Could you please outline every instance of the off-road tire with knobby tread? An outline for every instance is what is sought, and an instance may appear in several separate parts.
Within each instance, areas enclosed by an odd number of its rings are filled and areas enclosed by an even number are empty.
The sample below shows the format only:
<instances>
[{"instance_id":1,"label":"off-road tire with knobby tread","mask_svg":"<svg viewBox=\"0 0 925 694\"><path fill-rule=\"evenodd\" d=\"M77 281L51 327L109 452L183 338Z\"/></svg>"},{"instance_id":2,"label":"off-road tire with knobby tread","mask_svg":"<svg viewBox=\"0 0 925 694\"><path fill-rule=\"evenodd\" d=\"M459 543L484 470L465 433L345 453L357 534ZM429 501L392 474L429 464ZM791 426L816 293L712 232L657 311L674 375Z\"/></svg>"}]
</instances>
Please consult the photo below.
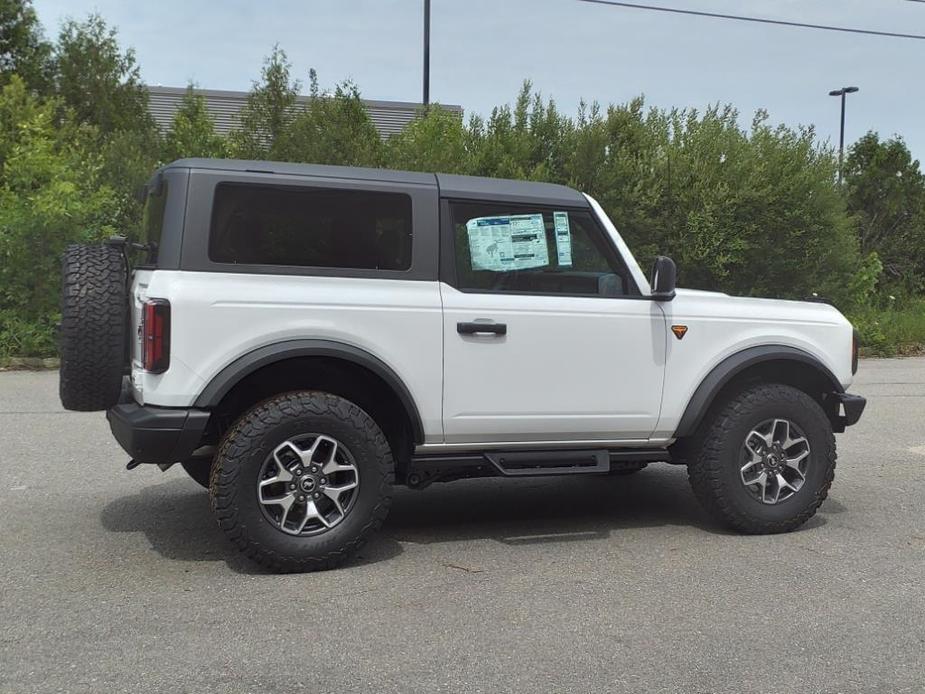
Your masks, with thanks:
<instances>
[{"instance_id":1,"label":"off-road tire with knobby tread","mask_svg":"<svg viewBox=\"0 0 925 694\"><path fill-rule=\"evenodd\" d=\"M116 404L120 396L126 356L128 297L125 259L119 248L103 245L71 245L64 252L62 266L62 316L59 337L60 358L59 391L62 404L67 410L84 411L104 410Z\"/></svg>"},{"instance_id":2,"label":"off-road tire with knobby tread","mask_svg":"<svg viewBox=\"0 0 925 694\"><path fill-rule=\"evenodd\" d=\"M711 413L686 447L688 454L688 472L691 485L702 506L715 518L729 528L749 534L769 534L793 531L812 517L825 499L833 480L836 462L836 445L831 423L820 405L809 395L791 386L771 383L761 383L748 386L732 394ZM740 454L745 438L754 426L770 418L788 419L798 425L808 439L811 451L806 480L798 492L778 504L765 504L751 495L740 479Z\"/></svg>"},{"instance_id":3,"label":"off-road tire with knobby tread","mask_svg":"<svg viewBox=\"0 0 925 694\"><path fill-rule=\"evenodd\" d=\"M391 505L394 468L392 453L383 431L364 410L346 399L321 391L298 391L277 396L256 406L240 418L224 436L212 466L210 485L211 504L221 529L243 553L266 568L278 572L301 572L334 568L355 553L382 524ZM261 511L257 493L258 480L263 463L279 444L291 437L308 433L326 434L342 442L351 452L359 472L358 496L344 519L332 528L315 536L296 536L285 533L273 525Z\"/></svg>"}]
</instances>

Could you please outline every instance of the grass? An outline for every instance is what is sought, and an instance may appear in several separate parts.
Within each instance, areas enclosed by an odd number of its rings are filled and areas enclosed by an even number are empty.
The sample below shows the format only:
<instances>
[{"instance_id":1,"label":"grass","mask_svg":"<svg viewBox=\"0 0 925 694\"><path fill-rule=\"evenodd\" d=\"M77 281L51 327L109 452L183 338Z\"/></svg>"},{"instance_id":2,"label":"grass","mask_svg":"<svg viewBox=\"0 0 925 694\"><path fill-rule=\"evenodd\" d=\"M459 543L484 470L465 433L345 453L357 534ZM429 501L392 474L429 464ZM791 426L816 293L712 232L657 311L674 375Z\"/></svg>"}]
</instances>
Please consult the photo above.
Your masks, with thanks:
<instances>
[{"instance_id":1,"label":"grass","mask_svg":"<svg viewBox=\"0 0 925 694\"><path fill-rule=\"evenodd\" d=\"M925 299L915 299L899 305L867 309L848 316L860 331L862 354L866 356L902 356L925 353Z\"/></svg>"}]
</instances>

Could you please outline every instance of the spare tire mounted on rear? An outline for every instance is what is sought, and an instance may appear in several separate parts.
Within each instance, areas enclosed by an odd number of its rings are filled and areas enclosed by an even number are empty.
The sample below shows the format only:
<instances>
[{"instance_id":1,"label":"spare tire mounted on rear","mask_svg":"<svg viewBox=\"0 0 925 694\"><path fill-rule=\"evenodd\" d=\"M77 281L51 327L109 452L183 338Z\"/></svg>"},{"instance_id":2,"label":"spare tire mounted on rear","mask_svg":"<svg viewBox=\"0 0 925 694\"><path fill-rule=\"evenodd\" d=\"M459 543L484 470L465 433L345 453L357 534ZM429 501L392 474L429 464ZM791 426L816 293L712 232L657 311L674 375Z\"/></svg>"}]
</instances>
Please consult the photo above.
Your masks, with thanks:
<instances>
[{"instance_id":1,"label":"spare tire mounted on rear","mask_svg":"<svg viewBox=\"0 0 925 694\"><path fill-rule=\"evenodd\" d=\"M126 348L128 305L127 272L125 256L119 248L107 245L80 246L71 244L63 255L62 300L62 315L60 333L60 398L65 409L80 411L104 410L116 404L119 398L127 353Z\"/></svg>"}]
</instances>

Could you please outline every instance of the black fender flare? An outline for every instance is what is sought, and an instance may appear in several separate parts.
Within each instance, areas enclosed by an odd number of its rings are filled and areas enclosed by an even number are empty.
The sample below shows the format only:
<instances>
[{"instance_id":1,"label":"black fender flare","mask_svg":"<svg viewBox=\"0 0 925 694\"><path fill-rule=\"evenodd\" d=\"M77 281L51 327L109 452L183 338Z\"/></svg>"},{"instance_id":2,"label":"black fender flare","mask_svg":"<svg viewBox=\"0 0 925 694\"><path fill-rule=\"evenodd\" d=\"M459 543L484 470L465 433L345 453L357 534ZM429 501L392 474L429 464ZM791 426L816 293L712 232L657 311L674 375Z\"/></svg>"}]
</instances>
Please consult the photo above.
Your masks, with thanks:
<instances>
[{"instance_id":1,"label":"black fender flare","mask_svg":"<svg viewBox=\"0 0 925 694\"><path fill-rule=\"evenodd\" d=\"M410 422L415 443L424 443L424 433L421 417L409 390L395 371L379 358L360 348L344 343L320 339L294 339L260 347L236 359L215 375L201 392L193 405L198 408L209 409L216 407L230 390L245 377L263 367L283 360L300 357L321 357L338 358L365 368L383 380L396 394L403 406Z\"/></svg>"},{"instance_id":2,"label":"black fender flare","mask_svg":"<svg viewBox=\"0 0 925 694\"><path fill-rule=\"evenodd\" d=\"M784 345L767 345L747 348L728 357L722 361L709 372L694 392L675 431L674 438L681 438L694 433L717 395L726 384L738 374L758 363L774 361L788 361L801 363L811 366L822 375L831 386L831 393L844 393L844 388L832 372L817 358L804 350Z\"/></svg>"}]
</instances>

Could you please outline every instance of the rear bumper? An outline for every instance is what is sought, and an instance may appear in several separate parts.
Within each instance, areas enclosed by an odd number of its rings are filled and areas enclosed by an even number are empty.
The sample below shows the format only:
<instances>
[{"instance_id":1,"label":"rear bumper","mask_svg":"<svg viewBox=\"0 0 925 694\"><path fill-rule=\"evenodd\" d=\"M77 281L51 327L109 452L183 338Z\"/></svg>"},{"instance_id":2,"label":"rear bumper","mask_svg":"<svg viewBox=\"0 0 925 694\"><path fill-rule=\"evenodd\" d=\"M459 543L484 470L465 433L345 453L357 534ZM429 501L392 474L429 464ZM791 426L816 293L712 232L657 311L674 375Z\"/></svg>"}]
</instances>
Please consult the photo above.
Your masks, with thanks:
<instances>
[{"instance_id":1,"label":"rear bumper","mask_svg":"<svg viewBox=\"0 0 925 694\"><path fill-rule=\"evenodd\" d=\"M846 393L835 393L833 396L838 405L833 420L836 426L836 431L844 431L845 428L858 422L866 406L866 399L862 396Z\"/></svg>"},{"instance_id":2,"label":"rear bumper","mask_svg":"<svg viewBox=\"0 0 925 694\"><path fill-rule=\"evenodd\" d=\"M124 450L136 461L142 463L172 463L188 459L199 445L210 416L208 411L193 409L143 406L133 402L123 402L107 410L107 416L113 435Z\"/></svg>"}]
</instances>

